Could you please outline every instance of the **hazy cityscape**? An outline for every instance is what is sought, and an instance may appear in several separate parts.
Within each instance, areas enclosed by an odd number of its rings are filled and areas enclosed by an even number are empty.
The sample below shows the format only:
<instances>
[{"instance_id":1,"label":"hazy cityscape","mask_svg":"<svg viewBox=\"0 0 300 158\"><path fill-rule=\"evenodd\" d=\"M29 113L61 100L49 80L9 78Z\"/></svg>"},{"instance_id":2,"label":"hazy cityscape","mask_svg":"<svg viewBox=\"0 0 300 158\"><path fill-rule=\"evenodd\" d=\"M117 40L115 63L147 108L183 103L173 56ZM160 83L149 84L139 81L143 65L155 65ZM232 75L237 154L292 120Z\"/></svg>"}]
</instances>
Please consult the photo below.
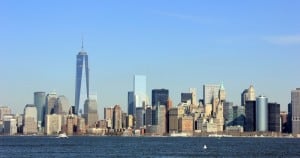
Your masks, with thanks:
<instances>
[{"instance_id":1,"label":"hazy cityscape","mask_svg":"<svg viewBox=\"0 0 300 158\"><path fill-rule=\"evenodd\" d=\"M274 101L269 101L267 96L257 95L254 86L250 85L241 91L241 101L240 105L235 105L226 99L226 91L224 83L218 84L203 84L203 98L198 98L197 92L197 88L189 88L189 90L181 93L180 99L180 103L173 103L172 98L170 98L168 89L152 89L151 102L149 96L147 96L147 77L144 75L134 75L133 80L133 90L129 90L127 95L128 101L127 107L128 111L124 111L119 104L104 108L104 119L99 119L97 96L96 94L90 94L90 84L89 59L82 40L82 47L76 58L75 100L73 105L64 95L53 92L48 93L39 91L33 93L33 103L26 104L24 108L24 113L18 114L13 114L9 106L0 106L0 132L4 135L56 135L64 133L69 136L74 135L97 135L142 136L222 136L220 137L244 136L265 137L263 136L282 137L300 137L300 88L291 91L291 102L288 106L288 111L281 111L280 105Z\"/></svg>"}]
</instances>

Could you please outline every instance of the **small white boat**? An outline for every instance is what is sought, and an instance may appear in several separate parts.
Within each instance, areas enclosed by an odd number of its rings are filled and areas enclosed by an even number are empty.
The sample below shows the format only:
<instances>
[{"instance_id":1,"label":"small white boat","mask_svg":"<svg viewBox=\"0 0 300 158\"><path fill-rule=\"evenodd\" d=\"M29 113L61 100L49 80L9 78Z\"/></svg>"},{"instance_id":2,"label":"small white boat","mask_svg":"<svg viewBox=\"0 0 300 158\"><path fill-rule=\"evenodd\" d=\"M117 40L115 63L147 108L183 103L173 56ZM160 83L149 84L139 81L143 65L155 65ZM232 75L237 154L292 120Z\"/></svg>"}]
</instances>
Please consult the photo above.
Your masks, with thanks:
<instances>
[{"instance_id":1,"label":"small white boat","mask_svg":"<svg viewBox=\"0 0 300 158\"><path fill-rule=\"evenodd\" d=\"M207 146L205 145L204 144L203 149L207 149Z\"/></svg>"},{"instance_id":2,"label":"small white boat","mask_svg":"<svg viewBox=\"0 0 300 158\"><path fill-rule=\"evenodd\" d=\"M57 138L68 138L68 136L64 133L60 133L62 134L59 134Z\"/></svg>"}]
</instances>

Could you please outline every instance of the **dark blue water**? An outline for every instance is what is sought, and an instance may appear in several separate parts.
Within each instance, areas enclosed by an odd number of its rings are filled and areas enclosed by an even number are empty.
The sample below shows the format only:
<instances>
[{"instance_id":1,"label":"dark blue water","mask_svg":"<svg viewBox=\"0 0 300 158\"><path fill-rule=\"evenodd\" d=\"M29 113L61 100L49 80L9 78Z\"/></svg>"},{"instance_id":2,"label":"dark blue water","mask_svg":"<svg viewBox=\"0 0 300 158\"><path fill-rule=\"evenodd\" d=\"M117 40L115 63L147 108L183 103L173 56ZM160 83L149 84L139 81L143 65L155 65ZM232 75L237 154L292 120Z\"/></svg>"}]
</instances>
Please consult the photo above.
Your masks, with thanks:
<instances>
[{"instance_id":1,"label":"dark blue water","mask_svg":"<svg viewBox=\"0 0 300 158\"><path fill-rule=\"evenodd\" d=\"M219 139L215 138L189 137L184 138L168 137L87 137L71 137L68 139L60 139L53 137L43 137L39 136L27 137L4 137L0 137L0 157L40 157L44 158L49 157L120 157L273 157L300 157L300 139L282 138L223 138ZM204 144L206 144L207 148L206 150L202 149Z\"/></svg>"}]
</instances>

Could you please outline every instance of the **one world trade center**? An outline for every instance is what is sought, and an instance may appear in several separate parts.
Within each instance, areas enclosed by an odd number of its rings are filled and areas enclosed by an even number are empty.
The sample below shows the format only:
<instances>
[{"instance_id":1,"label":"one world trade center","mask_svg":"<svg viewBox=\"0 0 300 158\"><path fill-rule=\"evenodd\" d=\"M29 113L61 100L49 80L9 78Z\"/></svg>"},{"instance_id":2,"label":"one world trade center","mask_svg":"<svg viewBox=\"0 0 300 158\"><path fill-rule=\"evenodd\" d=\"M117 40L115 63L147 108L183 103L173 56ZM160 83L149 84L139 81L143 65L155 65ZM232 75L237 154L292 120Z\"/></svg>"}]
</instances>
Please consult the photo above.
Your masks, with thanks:
<instances>
[{"instance_id":1,"label":"one world trade center","mask_svg":"<svg viewBox=\"0 0 300 158\"><path fill-rule=\"evenodd\" d=\"M80 115L84 114L84 103L87 98L88 100L89 94L89 73L88 62L88 58L87 51L86 53L83 49L83 45L82 43L82 48L80 52L79 52L77 56L76 69L76 74L75 93L75 114Z\"/></svg>"}]
</instances>

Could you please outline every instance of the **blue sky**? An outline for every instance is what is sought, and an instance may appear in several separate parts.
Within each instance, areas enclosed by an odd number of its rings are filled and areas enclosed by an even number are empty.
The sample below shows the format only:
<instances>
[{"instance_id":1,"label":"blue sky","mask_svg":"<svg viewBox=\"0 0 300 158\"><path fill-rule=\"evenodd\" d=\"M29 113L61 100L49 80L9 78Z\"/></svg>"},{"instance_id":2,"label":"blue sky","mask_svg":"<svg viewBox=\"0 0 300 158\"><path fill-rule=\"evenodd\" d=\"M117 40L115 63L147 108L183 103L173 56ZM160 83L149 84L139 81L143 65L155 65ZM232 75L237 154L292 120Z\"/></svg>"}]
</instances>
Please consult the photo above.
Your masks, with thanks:
<instances>
[{"instance_id":1,"label":"blue sky","mask_svg":"<svg viewBox=\"0 0 300 158\"><path fill-rule=\"evenodd\" d=\"M71 104L74 104L75 78L75 68L76 56L81 47L81 36L84 35L84 49L88 52L89 60L91 89L98 94L100 114L103 118L102 108L119 104L127 111L127 92L133 89L133 74L143 74L147 76L147 92L151 99L151 89L160 88L167 88L175 105L180 101L180 92L186 92L191 87L198 88L198 98L202 98L202 85L206 83L219 83L223 81L227 92L227 100L240 104L240 93L252 83L255 87L257 95L262 94L266 95L270 101L280 103L284 111L290 100L290 91L300 86L299 63L300 36L299 1L189 1L62 1L12 1L0 1L0 44L1 59L0 66L1 79L0 86L0 105L7 105L12 107L13 111L21 113L26 103L33 103L33 91L40 91L50 92L55 89L58 94L66 96Z\"/></svg>"}]
</instances>

